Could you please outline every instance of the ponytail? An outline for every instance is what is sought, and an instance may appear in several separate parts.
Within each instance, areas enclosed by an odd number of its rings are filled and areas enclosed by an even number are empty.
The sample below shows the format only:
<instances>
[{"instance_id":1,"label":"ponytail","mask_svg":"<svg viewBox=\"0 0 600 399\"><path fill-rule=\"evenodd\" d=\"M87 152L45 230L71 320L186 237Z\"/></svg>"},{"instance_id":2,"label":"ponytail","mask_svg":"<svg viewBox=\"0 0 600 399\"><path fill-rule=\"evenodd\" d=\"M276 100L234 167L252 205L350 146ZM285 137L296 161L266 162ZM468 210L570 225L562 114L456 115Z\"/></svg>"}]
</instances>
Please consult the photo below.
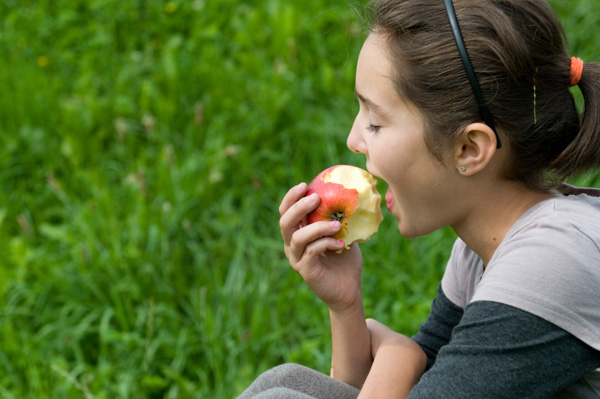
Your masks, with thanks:
<instances>
[{"instance_id":1,"label":"ponytail","mask_svg":"<svg viewBox=\"0 0 600 399\"><path fill-rule=\"evenodd\" d=\"M557 176L565 178L589 172L600 167L600 63L585 63L583 69L580 80L578 84L584 99L584 111L581 119L581 123L579 133L560 155L553 161L552 166Z\"/></svg>"}]
</instances>

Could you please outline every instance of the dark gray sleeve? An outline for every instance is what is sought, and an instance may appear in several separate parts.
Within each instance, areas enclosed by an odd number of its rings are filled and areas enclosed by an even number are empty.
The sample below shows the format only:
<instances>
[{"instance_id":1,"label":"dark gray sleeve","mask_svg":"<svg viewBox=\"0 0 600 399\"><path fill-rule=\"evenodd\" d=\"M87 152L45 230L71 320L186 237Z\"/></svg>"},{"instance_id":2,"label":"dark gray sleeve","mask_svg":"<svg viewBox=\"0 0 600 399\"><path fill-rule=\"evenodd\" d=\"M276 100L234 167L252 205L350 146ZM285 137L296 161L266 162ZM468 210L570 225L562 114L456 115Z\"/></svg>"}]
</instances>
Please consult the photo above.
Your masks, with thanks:
<instances>
[{"instance_id":1,"label":"dark gray sleeve","mask_svg":"<svg viewBox=\"0 0 600 399\"><path fill-rule=\"evenodd\" d=\"M534 315L510 306L494 302L481 301L472 303L466 308L459 324L453 329L450 340L444 346L438 346L447 336L447 328L439 315L434 314L435 323L428 320L415 338L422 346L426 352L437 353L432 367L425 373L409 395L409 399L456 398L547 398L562 388L574 382L584 375L600 366L600 353L582 342L566 331L547 321ZM434 327L439 327L439 343L434 340L435 335L427 330L427 323Z\"/></svg>"},{"instance_id":2,"label":"dark gray sleeve","mask_svg":"<svg viewBox=\"0 0 600 399\"><path fill-rule=\"evenodd\" d=\"M440 284L437 297L433 300L430 313L426 321L420 326L419 332L411 338L419 344L427 356L427 370L432 367L436 359L439 350L450 341L454 327L459 323L463 315L463 310L448 299L443 292Z\"/></svg>"}]
</instances>

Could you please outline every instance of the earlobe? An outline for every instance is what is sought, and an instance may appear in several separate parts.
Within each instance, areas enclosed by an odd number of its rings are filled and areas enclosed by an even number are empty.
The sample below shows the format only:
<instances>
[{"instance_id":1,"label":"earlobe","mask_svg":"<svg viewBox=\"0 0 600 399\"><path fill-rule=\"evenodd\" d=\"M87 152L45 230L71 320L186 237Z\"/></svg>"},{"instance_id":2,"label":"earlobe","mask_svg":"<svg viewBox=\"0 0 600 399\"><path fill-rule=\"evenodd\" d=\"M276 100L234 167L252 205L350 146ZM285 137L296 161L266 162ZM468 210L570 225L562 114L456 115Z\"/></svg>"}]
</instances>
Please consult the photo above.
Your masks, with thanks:
<instances>
[{"instance_id":1,"label":"earlobe","mask_svg":"<svg viewBox=\"0 0 600 399\"><path fill-rule=\"evenodd\" d=\"M483 170L487 167L496 151L496 139L493 130L483 123L474 123L469 125L465 128L456 144L455 161L456 168L462 175L467 176L475 175Z\"/></svg>"}]
</instances>

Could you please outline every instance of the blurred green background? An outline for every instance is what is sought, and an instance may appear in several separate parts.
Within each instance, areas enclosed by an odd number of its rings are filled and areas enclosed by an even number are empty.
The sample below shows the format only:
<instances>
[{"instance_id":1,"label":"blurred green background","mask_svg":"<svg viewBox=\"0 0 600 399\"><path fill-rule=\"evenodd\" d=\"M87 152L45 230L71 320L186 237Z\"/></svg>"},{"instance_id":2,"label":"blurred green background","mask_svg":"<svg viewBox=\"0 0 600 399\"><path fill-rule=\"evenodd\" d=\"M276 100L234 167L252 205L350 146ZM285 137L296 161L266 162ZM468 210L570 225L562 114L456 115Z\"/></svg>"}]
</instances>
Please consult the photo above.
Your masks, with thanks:
<instances>
[{"instance_id":1,"label":"blurred green background","mask_svg":"<svg viewBox=\"0 0 600 399\"><path fill-rule=\"evenodd\" d=\"M339 0L258 0L245 2L233 0L156 1L152 0L0 0L0 398L235 398L260 372L283 362L299 362L327 373L330 366L328 312L287 265L278 227L278 204L288 188L333 164L346 163L364 166L364 158L348 151L344 142L358 108L353 95L354 68L364 33L357 12L362 4ZM365 257L364 288L366 314L408 334L414 333L428 311L455 235L446 229L421 239L407 240L398 235L393 218L387 213L377 236L361 246ZM600 19L597 1L552 1L568 31L572 53L588 61L600 59L600 39L596 34ZM598 185L598 174L579 180L579 184Z\"/></svg>"}]
</instances>

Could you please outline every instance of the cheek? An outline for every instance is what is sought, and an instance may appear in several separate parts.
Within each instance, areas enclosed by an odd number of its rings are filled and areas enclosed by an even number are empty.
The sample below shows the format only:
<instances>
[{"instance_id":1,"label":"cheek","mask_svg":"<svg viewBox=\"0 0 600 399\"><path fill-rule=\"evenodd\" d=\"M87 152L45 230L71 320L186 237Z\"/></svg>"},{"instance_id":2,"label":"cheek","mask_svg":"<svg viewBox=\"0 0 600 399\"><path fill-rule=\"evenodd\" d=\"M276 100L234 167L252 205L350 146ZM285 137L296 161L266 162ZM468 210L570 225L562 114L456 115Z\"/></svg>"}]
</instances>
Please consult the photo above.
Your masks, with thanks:
<instances>
[{"instance_id":1,"label":"cheek","mask_svg":"<svg viewBox=\"0 0 600 399\"><path fill-rule=\"evenodd\" d=\"M408 189L407 185L411 185L413 180L415 180L413 174L417 174L417 180L418 178L418 170L414 171L414 163L400 151L395 151L388 149L383 150L386 151L386 156L381 158L379 165L379 169L387 182L399 195L401 190Z\"/></svg>"}]
</instances>

